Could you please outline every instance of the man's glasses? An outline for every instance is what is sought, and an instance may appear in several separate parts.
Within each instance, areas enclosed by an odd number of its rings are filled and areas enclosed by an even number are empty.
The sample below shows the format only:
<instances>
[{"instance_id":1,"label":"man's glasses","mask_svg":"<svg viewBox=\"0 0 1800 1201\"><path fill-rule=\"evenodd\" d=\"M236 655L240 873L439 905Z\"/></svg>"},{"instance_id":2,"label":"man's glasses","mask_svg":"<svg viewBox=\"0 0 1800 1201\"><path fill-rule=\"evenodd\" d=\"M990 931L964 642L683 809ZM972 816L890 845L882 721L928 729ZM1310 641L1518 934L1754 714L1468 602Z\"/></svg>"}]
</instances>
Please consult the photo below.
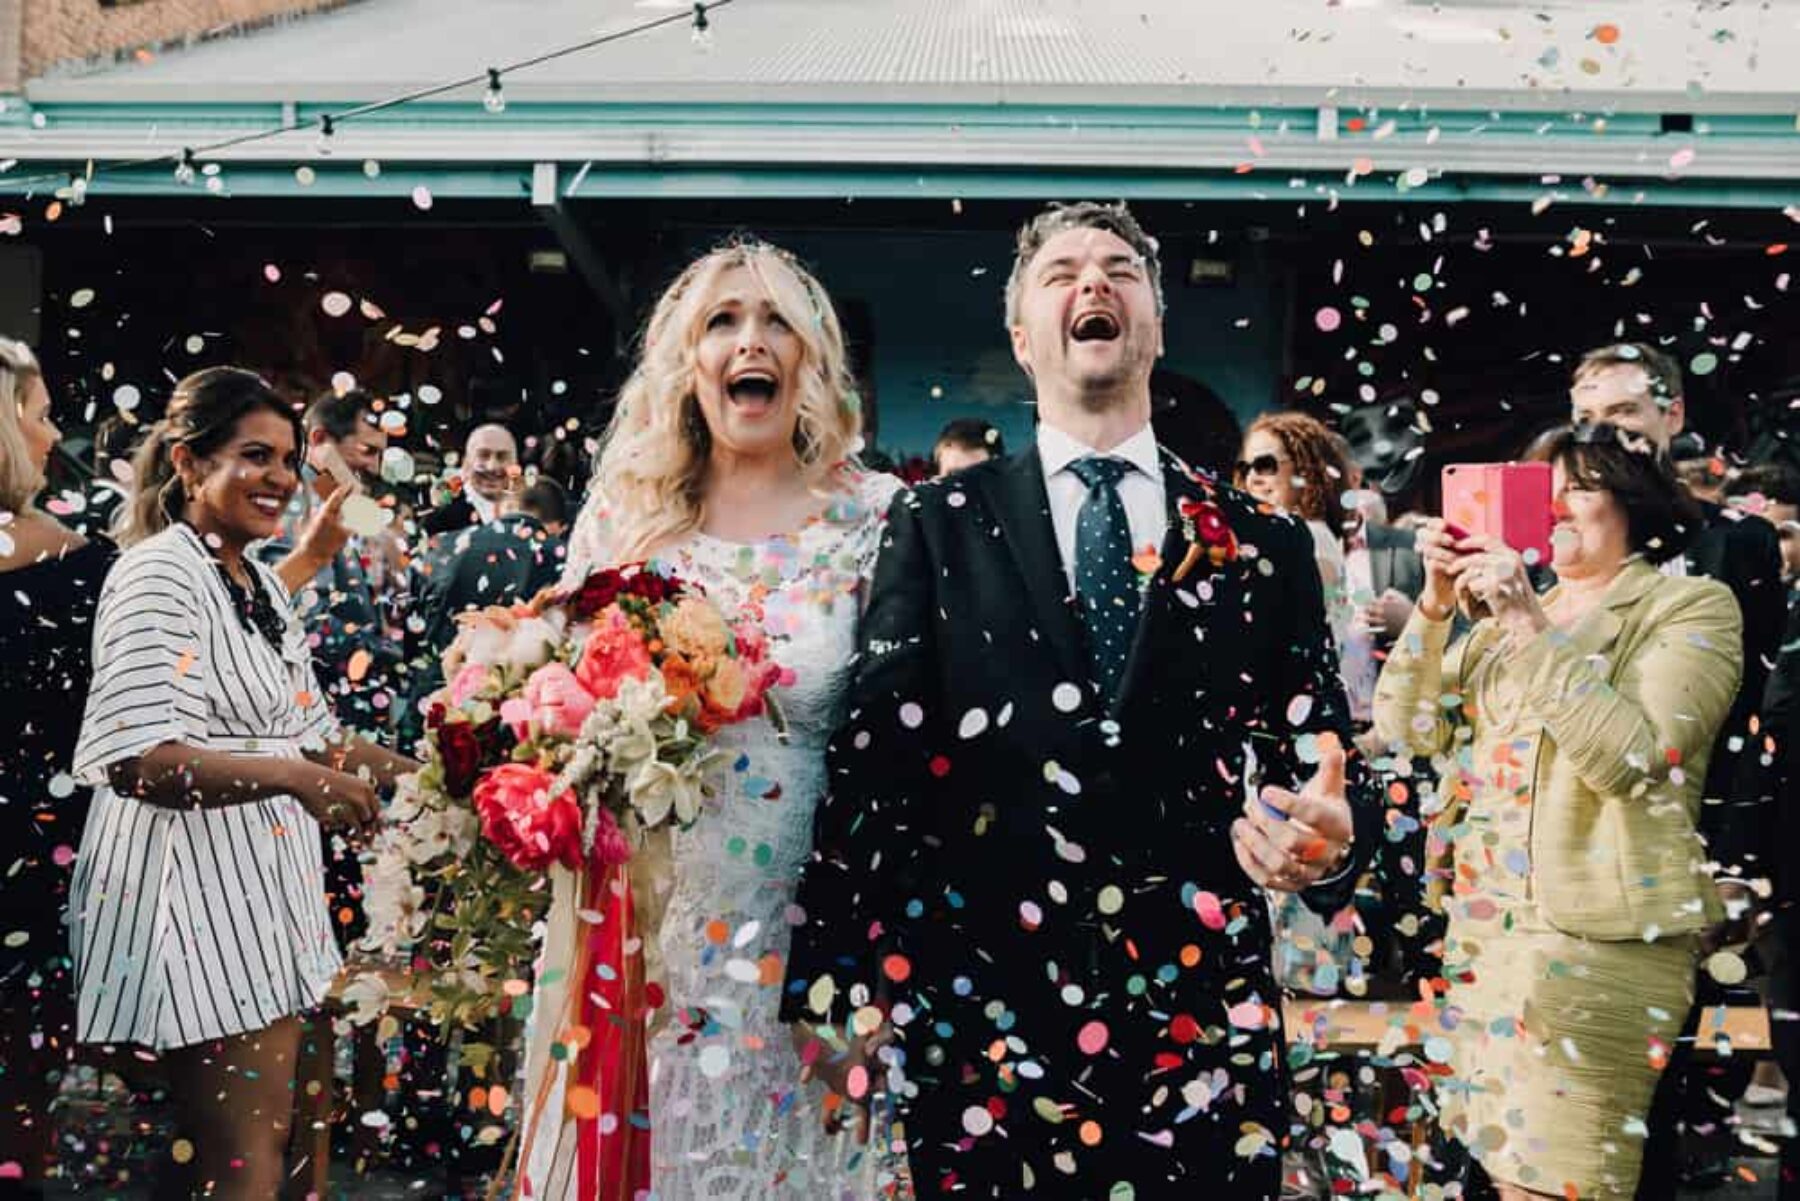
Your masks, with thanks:
<instances>
[{"instance_id":1,"label":"man's glasses","mask_svg":"<svg viewBox=\"0 0 1800 1201\"><path fill-rule=\"evenodd\" d=\"M1235 465L1235 476L1241 479L1251 475L1276 475L1281 467L1282 459L1274 454L1261 454L1247 461L1239 460Z\"/></svg>"}]
</instances>

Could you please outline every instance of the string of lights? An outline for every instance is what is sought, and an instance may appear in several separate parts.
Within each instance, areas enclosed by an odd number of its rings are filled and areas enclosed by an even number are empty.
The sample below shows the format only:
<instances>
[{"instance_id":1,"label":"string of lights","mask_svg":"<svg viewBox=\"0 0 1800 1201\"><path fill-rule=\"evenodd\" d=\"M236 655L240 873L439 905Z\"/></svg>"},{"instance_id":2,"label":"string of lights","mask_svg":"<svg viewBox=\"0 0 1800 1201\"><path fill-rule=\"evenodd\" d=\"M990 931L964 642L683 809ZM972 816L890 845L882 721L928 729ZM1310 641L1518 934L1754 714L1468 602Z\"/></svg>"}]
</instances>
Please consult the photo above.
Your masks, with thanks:
<instances>
[{"instance_id":1,"label":"string of lights","mask_svg":"<svg viewBox=\"0 0 1800 1201\"><path fill-rule=\"evenodd\" d=\"M482 105L490 113L500 114L507 107L502 80L508 75L675 24L690 22L695 42L709 45L712 37L709 12L729 5L735 0L696 0L689 10L675 12L499 66L485 67L481 72L391 96L299 122L255 130L213 142L127 160L88 165L84 171L71 175L63 171L10 179L0 173L0 186L25 191L43 183L66 183L56 194L75 207L83 203L91 180L101 176L173 163L175 179L182 184L193 183L207 156L241 146L316 128L319 132L319 153L329 153L332 138L344 123L485 83Z\"/></svg>"}]
</instances>

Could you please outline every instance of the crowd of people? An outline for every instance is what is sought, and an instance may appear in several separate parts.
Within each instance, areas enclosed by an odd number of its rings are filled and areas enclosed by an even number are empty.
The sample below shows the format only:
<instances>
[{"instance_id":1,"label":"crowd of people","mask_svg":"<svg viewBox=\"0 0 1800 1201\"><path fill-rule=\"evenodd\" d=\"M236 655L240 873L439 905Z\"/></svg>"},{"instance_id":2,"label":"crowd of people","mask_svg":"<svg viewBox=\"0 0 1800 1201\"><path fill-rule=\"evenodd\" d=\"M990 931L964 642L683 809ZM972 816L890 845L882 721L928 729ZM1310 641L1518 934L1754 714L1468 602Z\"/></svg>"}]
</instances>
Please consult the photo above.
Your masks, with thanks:
<instances>
[{"instance_id":1,"label":"crowd of people","mask_svg":"<svg viewBox=\"0 0 1800 1201\"><path fill-rule=\"evenodd\" d=\"M913 488L865 465L843 334L824 286L786 252L737 241L690 264L657 303L579 507L500 424L469 429L449 487L428 505L385 484L383 398L353 387L296 407L248 369L215 366L184 377L136 439L108 531L73 531L37 505L57 439L52 384L27 346L0 338L0 653L11 703L1 721L0 1196L37 1196L58 1161L54 1099L78 1053L166 1092L178 1123L157 1195L265 1198L281 1191L306 1026L364 932L360 855L411 755L462 612L521 601L608 565L650 560L763 625L785 674L785 730L739 727L720 734L762 791L711 806L673 842L674 887L655 930L668 1013L649 1041L651 1172L658 1197L1272 1197L1324 1112L1291 1093L1280 997L1362 995L1384 973L1442 1015L1415 1088L1436 1135L1411 1153L1452 1196L1665 1197L1730 1147L1733 1103L1795 1096L1794 911L1785 863L1800 658L1800 478L1786 465L1689 458L1681 369L1657 346L1627 342L1591 350L1571 374L1568 419L1517 449L1551 479L1547 557L1419 508L1389 517L1388 469L1301 411L1258 416L1234 465L1186 464L1156 442L1149 393L1166 304L1155 242L1122 205L1050 208L1023 228L1003 300L1012 349L1036 400L1037 432L1012 456L988 423L954 421L932 447L933 480ZM450 1157L458 1136L441 1041L415 1027L402 1040L414 1163ZM1780 1071L1696 1064L1701 1014L1760 978ZM621 1120L569 1102L519 1157L523 1195L580 1200L579 1129ZM536 1012L557 1012L570 982L541 971ZM1797 1188L1791 1123L1779 1187Z\"/></svg>"}]
</instances>

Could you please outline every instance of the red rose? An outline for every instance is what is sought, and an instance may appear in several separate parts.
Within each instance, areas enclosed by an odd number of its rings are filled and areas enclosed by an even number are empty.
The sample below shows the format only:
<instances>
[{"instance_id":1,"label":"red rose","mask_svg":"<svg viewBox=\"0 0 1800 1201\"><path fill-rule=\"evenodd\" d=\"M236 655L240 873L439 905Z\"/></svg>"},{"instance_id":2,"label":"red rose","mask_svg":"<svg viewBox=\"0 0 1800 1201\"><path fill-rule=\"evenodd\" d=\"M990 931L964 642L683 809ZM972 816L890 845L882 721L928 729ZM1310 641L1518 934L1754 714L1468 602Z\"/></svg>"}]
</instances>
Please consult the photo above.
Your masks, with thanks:
<instances>
[{"instance_id":1,"label":"red rose","mask_svg":"<svg viewBox=\"0 0 1800 1201\"><path fill-rule=\"evenodd\" d=\"M433 702L428 706L425 716L425 727L427 731L435 731L443 725L447 712L446 706L441 702Z\"/></svg>"},{"instance_id":2,"label":"red rose","mask_svg":"<svg viewBox=\"0 0 1800 1201\"><path fill-rule=\"evenodd\" d=\"M656 605L679 597L684 589L680 581L646 569L641 569L627 579L626 591L630 594L641 598L651 605Z\"/></svg>"},{"instance_id":3,"label":"red rose","mask_svg":"<svg viewBox=\"0 0 1800 1201\"><path fill-rule=\"evenodd\" d=\"M556 862L572 869L580 867L582 812L573 790L567 789L554 797L548 793L554 777L542 769L528 764L506 763L486 772L474 789L474 802L484 836L513 864L523 870L543 871Z\"/></svg>"},{"instance_id":4,"label":"red rose","mask_svg":"<svg viewBox=\"0 0 1800 1201\"><path fill-rule=\"evenodd\" d=\"M622 573L615 569L606 569L589 575L570 597L567 603L577 620L589 620L613 603L624 588L625 581Z\"/></svg>"},{"instance_id":5,"label":"red rose","mask_svg":"<svg viewBox=\"0 0 1800 1201\"><path fill-rule=\"evenodd\" d=\"M468 796L476 783L480 768L483 748L476 732L469 722L446 722L437 733L437 744L442 761L445 790L450 797L459 799Z\"/></svg>"}]
</instances>

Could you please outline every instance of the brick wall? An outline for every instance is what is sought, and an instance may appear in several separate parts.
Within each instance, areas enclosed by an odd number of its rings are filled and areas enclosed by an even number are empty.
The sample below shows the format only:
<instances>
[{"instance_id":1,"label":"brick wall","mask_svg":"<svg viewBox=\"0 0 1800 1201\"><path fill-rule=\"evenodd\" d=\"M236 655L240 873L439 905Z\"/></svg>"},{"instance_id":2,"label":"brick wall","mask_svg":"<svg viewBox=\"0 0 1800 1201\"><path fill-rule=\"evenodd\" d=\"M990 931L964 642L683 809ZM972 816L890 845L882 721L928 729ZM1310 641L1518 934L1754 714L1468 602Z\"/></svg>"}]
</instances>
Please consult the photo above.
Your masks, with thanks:
<instances>
[{"instance_id":1,"label":"brick wall","mask_svg":"<svg viewBox=\"0 0 1800 1201\"><path fill-rule=\"evenodd\" d=\"M20 77L30 79L57 65L112 59L142 49L150 49L341 4L346 0L122 0L114 6L103 7L100 0L0 0L0 10L16 5L24 11L18 56ZM0 12L0 39L6 36L4 13ZM5 47L0 46L0 74L4 74Z\"/></svg>"}]
</instances>

